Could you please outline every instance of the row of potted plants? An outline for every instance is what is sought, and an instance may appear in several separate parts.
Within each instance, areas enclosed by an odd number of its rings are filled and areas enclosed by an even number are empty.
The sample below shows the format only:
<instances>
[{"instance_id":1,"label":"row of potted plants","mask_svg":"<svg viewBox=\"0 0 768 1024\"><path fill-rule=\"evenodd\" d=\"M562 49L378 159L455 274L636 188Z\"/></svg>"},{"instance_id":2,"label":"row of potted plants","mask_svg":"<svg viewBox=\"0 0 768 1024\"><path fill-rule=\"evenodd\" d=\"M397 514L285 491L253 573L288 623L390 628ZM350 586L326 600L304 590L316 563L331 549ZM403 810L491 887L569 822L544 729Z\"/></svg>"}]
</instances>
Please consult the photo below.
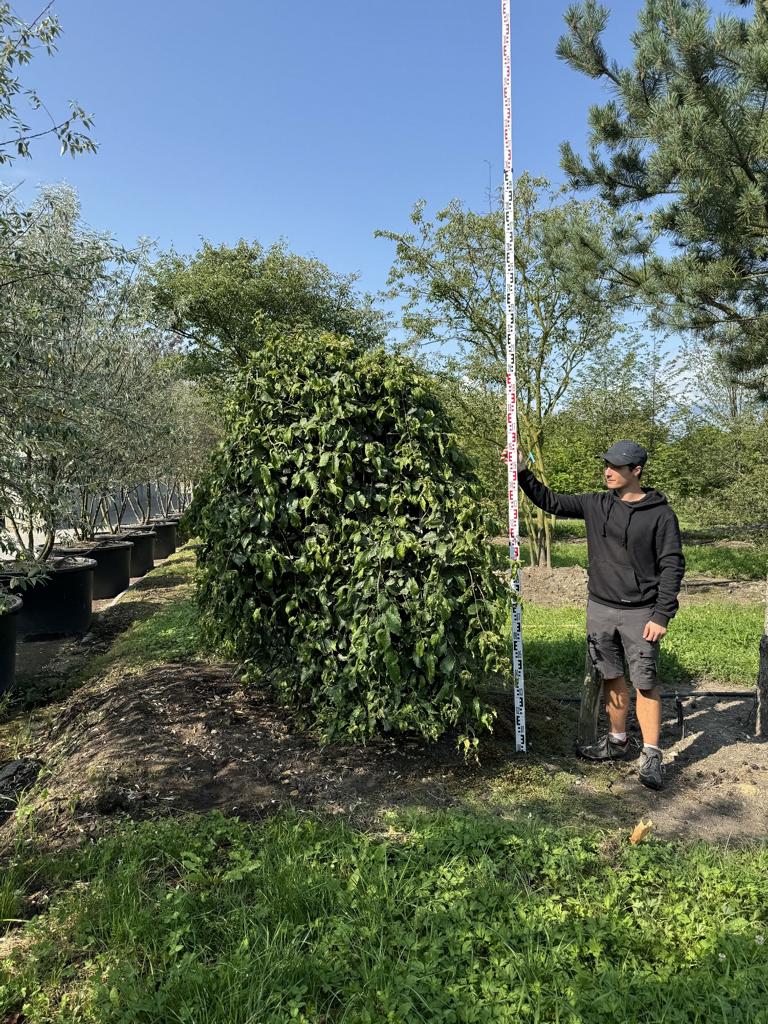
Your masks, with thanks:
<instances>
[{"instance_id":1,"label":"row of potted plants","mask_svg":"<svg viewBox=\"0 0 768 1024\"><path fill-rule=\"evenodd\" d=\"M96 535L90 540L64 544L54 547L44 569L36 572L19 563L4 563L0 568L0 693L13 688L15 676L15 654L17 642L85 634L91 626L93 601L115 597L128 588L131 579L145 575L158 560L166 558L176 550L176 537L179 513L168 512L167 518Z\"/></svg>"},{"instance_id":2,"label":"row of potted plants","mask_svg":"<svg viewBox=\"0 0 768 1024\"><path fill-rule=\"evenodd\" d=\"M15 625L21 638L84 632L89 628L93 598L112 597L174 547L170 509L182 510L218 435L216 406L197 378L191 376L183 342L153 305L151 281L151 248L143 243L129 251L83 224L76 193L63 186L43 189L31 208L6 217L5 254L14 271L3 283L3 322L0 331L0 590L5 592L0 613L6 634Z\"/></svg>"}]
</instances>

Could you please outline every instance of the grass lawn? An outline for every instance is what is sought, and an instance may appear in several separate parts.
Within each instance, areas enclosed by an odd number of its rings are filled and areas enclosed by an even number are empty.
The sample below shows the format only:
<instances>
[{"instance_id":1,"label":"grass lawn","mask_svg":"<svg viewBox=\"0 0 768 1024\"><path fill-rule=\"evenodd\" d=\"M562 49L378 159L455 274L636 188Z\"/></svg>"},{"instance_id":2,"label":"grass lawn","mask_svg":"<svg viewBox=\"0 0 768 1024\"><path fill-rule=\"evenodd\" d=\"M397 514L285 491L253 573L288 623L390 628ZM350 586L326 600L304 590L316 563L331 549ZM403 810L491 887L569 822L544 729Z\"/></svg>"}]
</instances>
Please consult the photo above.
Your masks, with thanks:
<instances>
[{"instance_id":1,"label":"grass lawn","mask_svg":"<svg viewBox=\"0 0 768 1024\"><path fill-rule=\"evenodd\" d=\"M711 602L682 608L671 623L668 635L662 640L660 670L662 685L679 686L698 680L741 687L754 687L758 671L759 641L762 632L764 611L762 607ZM570 608L551 609L526 603L523 614L526 676L533 685L552 693L579 693L584 671L586 616L584 609Z\"/></svg>"},{"instance_id":2,"label":"grass lawn","mask_svg":"<svg viewBox=\"0 0 768 1024\"><path fill-rule=\"evenodd\" d=\"M387 1024L491 1024L636 1024L768 1024L768 846L721 847L650 840L631 846L625 829L585 825L569 788L555 820L539 814L488 813L479 798L461 809L430 811L410 807L384 814L365 832L339 819L288 809L253 824L215 813L112 823L110 833L69 852L52 852L36 843L34 819L26 818L0 868L0 1020L31 1024ZM704 677L741 685L754 684L761 609L712 603L683 609L666 642L662 671L667 682ZM202 656L190 591L150 589L167 572L190 576L193 561L183 553L149 577L146 593L158 595L158 612L128 630L82 674L82 682ZM584 660L584 611L526 606L524 619L528 686L547 692L578 691ZM512 787L523 792L528 778L543 791L559 784L551 763L515 762ZM498 779L477 776L472 784L488 797Z\"/></svg>"},{"instance_id":3,"label":"grass lawn","mask_svg":"<svg viewBox=\"0 0 768 1024\"><path fill-rule=\"evenodd\" d=\"M67 857L37 860L35 884L52 888L51 907L0 970L0 1012L10 1018L23 1007L25 1024L188 1021L209 1024L440 1022L532 1021L595 1024L638 1022L759 1024L768 1020L768 853L764 847L739 851L652 843L634 847L599 834L522 825L483 815L405 812L384 822L380 836L364 835L340 823L286 813L255 827L217 815L125 825L116 835Z\"/></svg>"},{"instance_id":4,"label":"grass lawn","mask_svg":"<svg viewBox=\"0 0 768 1024\"><path fill-rule=\"evenodd\" d=\"M690 574L700 574L737 579L764 579L768 570L768 549L762 546L751 548L733 548L717 547L707 544L684 544L684 552L686 563L686 572ZM556 541L553 549L552 562L554 567L587 566L587 544L570 541ZM529 564L529 548L524 540L521 550L523 564Z\"/></svg>"}]
</instances>

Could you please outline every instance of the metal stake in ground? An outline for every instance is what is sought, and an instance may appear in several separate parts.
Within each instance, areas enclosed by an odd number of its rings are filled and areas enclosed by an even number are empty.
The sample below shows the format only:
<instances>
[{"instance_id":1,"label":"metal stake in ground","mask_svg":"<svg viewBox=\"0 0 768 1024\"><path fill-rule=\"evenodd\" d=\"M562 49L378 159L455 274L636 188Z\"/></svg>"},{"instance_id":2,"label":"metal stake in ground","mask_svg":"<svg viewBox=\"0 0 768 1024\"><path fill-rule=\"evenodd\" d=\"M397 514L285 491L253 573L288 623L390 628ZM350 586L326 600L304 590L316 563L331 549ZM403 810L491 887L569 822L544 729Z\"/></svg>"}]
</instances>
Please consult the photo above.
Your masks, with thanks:
<instances>
[{"instance_id":1,"label":"metal stake in ground","mask_svg":"<svg viewBox=\"0 0 768 1024\"><path fill-rule=\"evenodd\" d=\"M505 235L506 346L507 373L506 378L507 462L508 468L509 554L511 563L519 563L519 504L517 470L518 442L516 404L516 339L514 216L514 182L512 149L511 15L511 0L502 0L503 111L504 123L504 167L503 200ZM520 577L517 571L513 583L514 597L512 609L512 653L516 749L521 752L527 750L526 729L520 595Z\"/></svg>"},{"instance_id":2,"label":"metal stake in ground","mask_svg":"<svg viewBox=\"0 0 768 1024\"><path fill-rule=\"evenodd\" d=\"M756 736L763 738L768 737L768 577L766 583L764 628L760 643L760 658L757 691Z\"/></svg>"}]
</instances>

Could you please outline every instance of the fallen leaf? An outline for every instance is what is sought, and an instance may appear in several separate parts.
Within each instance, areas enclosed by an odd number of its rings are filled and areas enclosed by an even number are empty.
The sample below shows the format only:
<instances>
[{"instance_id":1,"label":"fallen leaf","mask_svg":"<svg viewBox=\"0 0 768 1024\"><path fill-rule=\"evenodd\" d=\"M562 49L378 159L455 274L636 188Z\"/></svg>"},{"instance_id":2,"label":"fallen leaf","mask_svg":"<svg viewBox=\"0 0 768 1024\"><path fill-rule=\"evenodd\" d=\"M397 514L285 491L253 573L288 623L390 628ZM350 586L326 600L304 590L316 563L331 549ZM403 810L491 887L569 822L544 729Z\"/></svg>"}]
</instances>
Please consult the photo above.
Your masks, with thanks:
<instances>
[{"instance_id":1,"label":"fallen leaf","mask_svg":"<svg viewBox=\"0 0 768 1024\"><path fill-rule=\"evenodd\" d=\"M641 820L634 829L630 837L630 843L637 845L649 834L653 827L653 823L650 819L648 822Z\"/></svg>"}]
</instances>

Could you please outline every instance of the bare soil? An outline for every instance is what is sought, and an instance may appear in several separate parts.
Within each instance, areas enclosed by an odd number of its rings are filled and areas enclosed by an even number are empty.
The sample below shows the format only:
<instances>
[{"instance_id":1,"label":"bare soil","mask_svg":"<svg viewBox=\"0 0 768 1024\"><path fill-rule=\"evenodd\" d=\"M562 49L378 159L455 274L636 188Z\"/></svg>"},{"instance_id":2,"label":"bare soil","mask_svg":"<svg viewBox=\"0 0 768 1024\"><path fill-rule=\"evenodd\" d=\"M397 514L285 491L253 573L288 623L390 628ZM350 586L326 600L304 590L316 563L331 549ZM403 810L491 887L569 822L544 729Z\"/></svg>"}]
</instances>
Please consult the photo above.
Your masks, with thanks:
<instances>
[{"instance_id":1,"label":"bare soil","mask_svg":"<svg viewBox=\"0 0 768 1024\"><path fill-rule=\"evenodd\" d=\"M524 601L544 607L584 607L587 599L587 571L579 566L559 568L527 567L522 570L521 590ZM702 575L687 575L684 579L680 597L681 604L703 603L714 600L731 601L738 604L752 604L762 602L765 597L765 581L738 580Z\"/></svg>"},{"instance_id":2,"label":"bare soil","mask_svg":"<svg viewBox=\"0 0 768 1024\"><path fill-rule=\"evenodd\" d=\"M32 811L36 837L55 848L109 829L117 819L215 810L256 820L289 803L301 810L343 815L358 824L373 824L384 810L405 806L486 808L500 814L631 827L642 817L653 819L659 837L733 842L764 838L768 819L768 744L753 738L752 701L700 699L686 709L684 737L670 705L664 727L666 788L658 794L644 789L637 780L634 761L596 768L573 755L576 707L540 697L529 685L529 754L515 754L509 703L501 699L496 733L486 742L480 765L463 761L450 737L432 746L415 739L382 740L363 746L332 745L323 748L265 691L242 688L235 665L197 662L169 664L144 671L110 671L24 719L25 733L16 732L14 751L7 749L10 728L22 722L6 721L0 730L0 809L5 805L7 821L0 828L0 846L18 838L19 819L10 812L21 797ZM90 637L60 645L47 664L30 670L32 675L59 673L65 682L133 620L145 617L185 586L183 577L149 578L100 615ZM550 582L541 570L531 574L539 603L563 593L563 578L579 582L573 570L555 570Z\"/></svg>"}]
</instances>

